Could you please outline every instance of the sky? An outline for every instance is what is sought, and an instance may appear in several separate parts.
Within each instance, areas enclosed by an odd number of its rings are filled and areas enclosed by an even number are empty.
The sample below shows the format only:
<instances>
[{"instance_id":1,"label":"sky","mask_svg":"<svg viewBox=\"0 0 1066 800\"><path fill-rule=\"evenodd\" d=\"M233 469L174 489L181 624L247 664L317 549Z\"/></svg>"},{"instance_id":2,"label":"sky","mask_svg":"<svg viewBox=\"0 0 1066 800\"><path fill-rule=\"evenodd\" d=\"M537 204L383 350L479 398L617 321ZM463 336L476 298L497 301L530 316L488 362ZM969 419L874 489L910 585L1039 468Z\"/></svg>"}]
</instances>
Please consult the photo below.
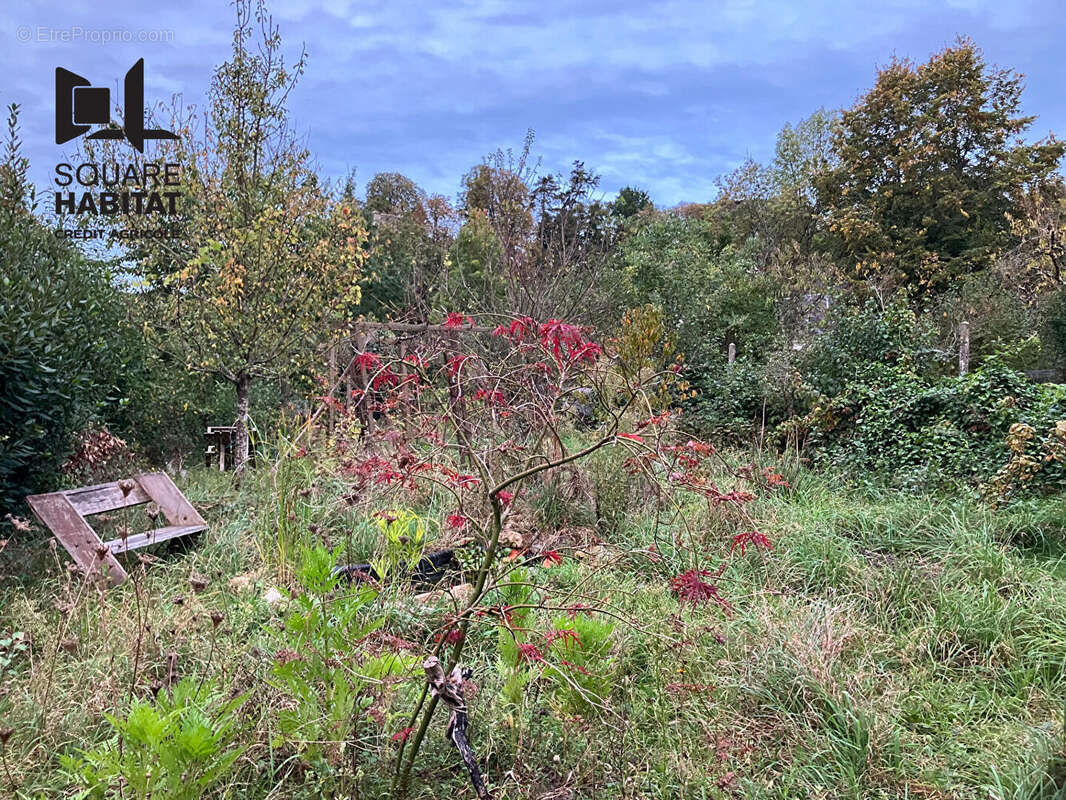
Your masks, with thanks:
<instances>
[{"instance_id":1,"label":"sky","mask_svg":"<svg viewBox=\"0 0 1066 800\"><path fill-rule=\"evenodd\" d=\"M566 171L576 159L601 176L600 190L606 199L627 184L645 189L659 207L714 199L716 178L749 157L768 162L779 130L819 109L847 108L874 83L877 68L895 56L922 61L963 34L982 47L987 61L1025 74L1024 112L1038 116L1032 134L1065 133L1066 21L1061 0L915 2L899 0L790 3L779 0L669 0L665 2L528 0L415 3L398 0L273 0L269 7L291 57L307 48L307 71L291 98L292 120L326 175L340 180L353 169L360 188L378 171L402 172L429 192L456 197L462 175L497 148L520 150L527 129L533 129L542 172ZM36 2L6 0L0 7L0 104L20 103L23 142L37 186L50 189L54 165L74 148L54 144L54 68L62 66L121 97L121 79L138 58L145 59L145 95L149 104L180 94L185 105L202 105L214 68L229 57L234 10L225 0L132 0Z\"/></svg>"}]
</instances>

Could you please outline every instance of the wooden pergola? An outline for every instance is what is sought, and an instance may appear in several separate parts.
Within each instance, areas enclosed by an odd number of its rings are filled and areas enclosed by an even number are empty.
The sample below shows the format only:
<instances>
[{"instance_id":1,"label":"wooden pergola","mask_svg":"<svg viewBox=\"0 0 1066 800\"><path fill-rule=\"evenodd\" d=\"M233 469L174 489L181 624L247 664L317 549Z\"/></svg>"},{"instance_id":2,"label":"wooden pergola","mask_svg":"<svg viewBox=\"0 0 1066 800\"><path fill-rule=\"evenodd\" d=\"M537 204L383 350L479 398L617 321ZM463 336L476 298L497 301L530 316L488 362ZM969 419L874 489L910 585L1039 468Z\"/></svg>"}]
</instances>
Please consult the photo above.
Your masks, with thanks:
<instances>
[{"instance_id":1,"label":"wooden pergola","mask_svg":"<svg viewBox=\"0 0 1066 800\"><path fill-rule=\"evenodd\" d=\"M359 399L353 408L368 431L374 430L374 418L367 404L370 387L370 378L364 365L357 365L360 356L364 354L377 332L412 335L439 334L452 342L445 349L445 361L452 354L458 351L458 339L461 334L491 334L495 327L466 323L458 325L394 322L377 322L361 320L352 325L350 333L331 344L328 351L330 397L343 384L345 391L345 407L352 410L352 398L358 390ZM344 368L338 370L338 347L349 343L354 349ZM400 338L399 346L400 375L406 375L406 339ZM333 432L336 422L336 412L332 405L328 408L328 428ZM453 402L462 406L464 401L453 386L449 390Z\"/></svg>"}]
</instances>

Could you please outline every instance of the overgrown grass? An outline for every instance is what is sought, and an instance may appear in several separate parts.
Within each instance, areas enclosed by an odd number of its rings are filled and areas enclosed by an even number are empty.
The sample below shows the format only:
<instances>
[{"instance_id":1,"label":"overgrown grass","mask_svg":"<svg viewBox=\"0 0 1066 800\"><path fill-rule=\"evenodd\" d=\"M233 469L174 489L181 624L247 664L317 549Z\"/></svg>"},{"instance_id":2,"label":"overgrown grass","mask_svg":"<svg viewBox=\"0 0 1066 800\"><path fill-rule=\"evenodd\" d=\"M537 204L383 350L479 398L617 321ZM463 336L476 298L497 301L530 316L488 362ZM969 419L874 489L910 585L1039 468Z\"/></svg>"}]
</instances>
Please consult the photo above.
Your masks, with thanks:
<instances>
[{"instance_id":1,"label":"overgrown grass","mask_svg":"<svg viewBox=\"0 0 1066 800\"><path fill-rule=\"evenodd\" d=\"M763 492L748 510L775 546L726 559L737 520L694 502L684 515L705 545L698 557L671 548L671 517L656 514L637 481L626 480L628 497L595 488L610 485L610 459L584 474L531 491L528 513L541 528L597 527L602 547L560 549L562 564L526 567L525 578L506 590L537 601L512 642L491 619L473 624L463 659L474 671L470 702L472 737L488 779L500 797L586 798L871 797L1048 798L1063 796L1066 681L1066 499L1057 498L990 510L971 497L856 491L823 476L796 471L790 488ZM182 676L241 703L228 734L241 753L202 797L388 797L396 745L423 684L419 664L446 622L447 604L423 605L403 579L390 582L372 602L351 601L353 589L338 587L315 593L298 574L317 545L341 560L369 561L381 545L349 487L302 461L286 472L261 471L236 488L227 475L195 471L178 482L213 525L203 538L177 553L158 552L125 586L101 595L42 545L31 577L6 584L0 596L0 633L24 632L30 647L0 655L0 730L8 729L0 787L20 798L72 796L78 787L66 757L121 747L105 713L123 719L134 700L155 702ZM548 663L517 666L513 654L522 631L568 625L563 607L579 603L603 609L587 639L608 631L606 650L580 656L600 676L591 704ZM328 673L357 688L350 719L325 727L314 743L284 732L301 690L279 672L289 647L316 680ZM413 797L474 796L438 717L413 773ZM680 608L669 578L694 566L712 568L727 563L718 582L734 613L711 604ZM313 637L330 630L345 636L350 659L313 666ZM433 495L417 498L433 539L445 508ZM398 677L380 660L392 652L406 658ZM316 699L340 703L344 696L318 682ZM268 603L267 591L305 598ZM108 796L138 796L128 785ZM347 613L353 625L330 628ZM298 620L314 630L300 639Z\"/></svg>"}]
</instances>

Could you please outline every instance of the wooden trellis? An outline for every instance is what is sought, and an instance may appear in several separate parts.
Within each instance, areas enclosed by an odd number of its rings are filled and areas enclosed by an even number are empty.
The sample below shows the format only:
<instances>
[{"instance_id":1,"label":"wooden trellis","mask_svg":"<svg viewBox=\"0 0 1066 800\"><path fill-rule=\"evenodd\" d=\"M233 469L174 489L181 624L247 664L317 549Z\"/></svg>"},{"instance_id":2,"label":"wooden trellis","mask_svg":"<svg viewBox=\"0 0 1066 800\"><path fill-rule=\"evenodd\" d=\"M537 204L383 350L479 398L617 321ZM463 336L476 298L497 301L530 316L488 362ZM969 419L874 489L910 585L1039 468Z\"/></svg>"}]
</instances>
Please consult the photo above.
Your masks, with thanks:
<instances>
[{"instance_id":1,"label":"wooden trellis","mask_svg":"<svg viewBox=\"0 0 1066 800\"><path fill-rule=\"evenodd\" d=\"M371 394L370 379L365 366L360 363L359 356L367 352L367 348L374 343L381 332L396 334L401 378L406 374L405 358L409 339L419 335L438 334L445 338L443 357L445 362L460 352L459 337L464 334L491 334L496 328L467 323L460 326L391 322L372 322L360 321L353 326L349 335L333 343L328 350L330 397L343 385L345 398L344 407L350 412L355 412L365 429L372 432L375 426L374 416L368 400ZM460 420L466 420L465 399L455 385L449 385L449 395L455 415ZM331 403L327 412L328 429L333 432L336 422L336 410ZM347 365L338 371L338 355L343 355L340 361Z\"/></svg>"}]
</instances>

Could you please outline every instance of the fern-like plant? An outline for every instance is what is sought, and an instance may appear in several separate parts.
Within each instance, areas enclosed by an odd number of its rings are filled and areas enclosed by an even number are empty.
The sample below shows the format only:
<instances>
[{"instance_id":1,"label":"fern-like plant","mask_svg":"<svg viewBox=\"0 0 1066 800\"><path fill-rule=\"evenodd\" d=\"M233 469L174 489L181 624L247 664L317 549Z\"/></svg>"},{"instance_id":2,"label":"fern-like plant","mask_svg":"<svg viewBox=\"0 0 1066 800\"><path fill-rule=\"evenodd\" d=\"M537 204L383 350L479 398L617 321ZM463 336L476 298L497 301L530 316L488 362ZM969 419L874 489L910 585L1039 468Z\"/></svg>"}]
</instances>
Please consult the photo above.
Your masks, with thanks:
<instances>
[{"instance_id":1,"label":"fern-like plant","mask_svg":"<svg viewBox=\"0 0 1066 800\"><path fill-rule=\"evenodd\" d=\"M63 769L82 790L73 796L80 798L103 798L120 797L137 800L166 797L170 800L195 800L224 779L245 748L235 745L236 712L248 695L228 699L210 685L187 677L174 686L171 692L160 692L154 701L135 699L124 716L105 715L114 733L108 741L93 749L59 756Z\"/></svg>"}]
</instances>

